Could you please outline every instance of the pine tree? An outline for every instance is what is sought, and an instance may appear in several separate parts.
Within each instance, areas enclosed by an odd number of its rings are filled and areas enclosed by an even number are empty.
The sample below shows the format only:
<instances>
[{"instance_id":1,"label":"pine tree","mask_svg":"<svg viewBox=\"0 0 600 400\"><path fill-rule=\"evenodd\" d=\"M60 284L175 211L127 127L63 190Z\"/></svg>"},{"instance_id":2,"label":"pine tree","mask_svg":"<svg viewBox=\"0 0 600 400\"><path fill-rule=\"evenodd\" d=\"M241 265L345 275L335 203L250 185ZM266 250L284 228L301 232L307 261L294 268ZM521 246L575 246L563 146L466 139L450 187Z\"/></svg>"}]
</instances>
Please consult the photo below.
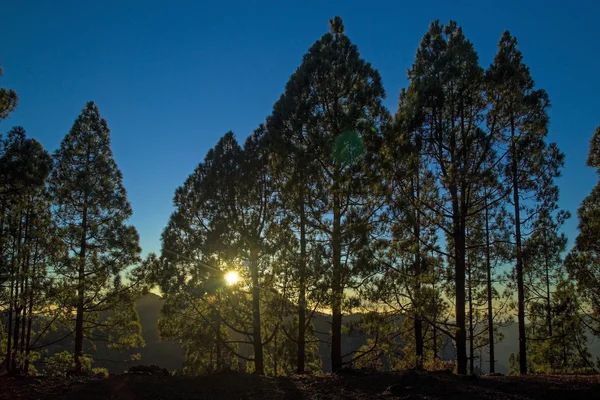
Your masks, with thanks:
<instances>
[{"instance_id":1,"label":"pine tree","mask_svg":"<svg viewBox=\"0 0 600 400\"><path fill-rule=\"evenodd\" d=\"M297 297L291 300L297 302L297 356L296 369L299 374L305 372L306 357L315 358L306 352L307 341L306 334L312 323L313 311L309 313L309 308L324 301L322 297L323 271L318 262L310 262L311 257L319 254L319 234L310 221L324 219L323 210L311 206L312 199L325 197L322 187L317 186L321 166L314 158L315 149L311 147L307 139L311 125L310 108L306 106L303 89L297 86L299 82L293 75L287 85L286 90L274 105L272 114L267 118L267 128L270 144L274 150L272 160L272 168L273 178L277 187L277 198L280 204L281 212L287 215L286 219L298 240L287 242L293 248L295 243L295 265L285 272L289 280L288 293ZM338 24L342 23L338 16Z\"/></svg>"},{"instance_id":2,"label":"pine tree","mask_svg":"<svg viewBox=\"0 0 600 400\"><path fill-rule=\"evenodd\" d=\"M279 324L276 325L270 338L264 338L261 333L262 326L261 319L261 275L265 277L272 273L271 261L275 257L278 241L285 232L285 225L278 225L275 197L275 189L269 167L269 158L270 148L265 138L266 128L262 125L245 141L241 166L241 179L238 188L238 200L242 202L231 215L232 219L236 217L235 224L239 226L240 238L240 247L246 251L239 255L248 261L252 286L253 343L254 349L255 371L260 374L264 374L263 348L276 334Z\"/></svg>"},{"instance_id":3,"label":"pine tree","mask_svg":"<svg viewBox=\"0 0 600 400\"><path fill-rule=\"evenodd\" d=\"M122 271L138 262L140 252L138 235L134 227L125 224L132 213L122 181L122 175L114 159L110 145L110 132L106 122L100 115L98 108L93 102L88 102L55 154L55 164L50 181L50 190L54 198L56 223L59 227L59 235L68 249L56 271L76 293L73 303L76 318L74 329L75 341L74 358L77 371L81 370L84 351L84 339L92 339L98 335L97 312L105 310L115 311L132 301L125 297L128 287L122 283ZM141 345L139 325L128 326L134 330L133 345ZM126 335L132 332L122 332Z\"/></svg>"},{"instance_id":4,"label":"pine tree","mask_svg":"<svg viewBox=\"0 0 600 400\"><path fill-rule=\"evenodd\" d=\"M32 352L32 325L34 312L41 310L48 305L48 296L53 286L47 278L47 262L60 246L53 241L54 233L49 220L49 203L44 184L52 165L51 157L35 139L27 139L22 127L14 127L5 137L0 140L0 283L10 289L0 291L0 302L7 313L7 336L0 339L6 343L5 354L6 369L11 372L19 372L27 374L30 370L30 361L40 353ZM0 88L0 121L6 118L17 106L18 98L14 90ZM42 328L35 342L42 336L48 326Z\"/></svg>"},{"instance_id":5,"label":"pine tree","mask_svg":"<svg viewBox=\"0 0 600 400\"><path fill-rule=\"evenodd\" d=\"M566 220L570 217L569 213L561 210L555 215L551 214L551 210L544 209L538 215L533 227L534 231L524 244L523 255L525 263L524 273L525 281L525 294L530 312L529 318L545 320L546 324L545 334L549 337L553 337L552 310L552 305L551 301L553 290L562 278L563 274L563 268L562 253L566 250L567 240L566 236L558 232Z\"/></svg>"},{"instance_id":6,"label":"pine tree","mask_svg":"<svg viewBox=\"0 0 600 400\"><path fill-rule=\"evenodd\" d=\"M292 131L298 139L293 142L306 144L306 160L314 165L308 169L317 171L317 177L311 182L305 182L306 187L314 188L314 197L307 202L307 225L318 233L319 240L327 240L330 244L331 268L324 277L328 282L331 292L330 303L332 312L331 353L333 370L337 372L342 366L341 342L342 314L345 288L354 284L354 280L370 267L365 261L368 231L373 228L367 223L374 215L369 189L367 158L375 146L380 123L389 117L381 103L384 93L379 74L370 64L361 59L357 49L345 34L341 18L337 17L330 22L332 32L325 35L310 48L301 65L291 77L284 93L285 105L275 110L279 121L290 121L299 116L306 122L303 126L291 125ZM308 178L313 179L311 172Z\"/></svg>"},{"instance_id":7,"label":"pine tree","mask_svg":"<svg viewBox=\"0 0 600 400\"><path fill-rule=\"evenodd\" d=\"M426 255L432 251L438 251L436 215L427 206L435 202L438 194L433 175L425 165L422 144L410 124L405 91L400 95L400 103L393 127L389 130L383 146L382 167L385 176L384 183L385 199L387 203L387 216L392 243L388 244L387 266L401 273L397 277L406 286L404 292L410 300L410 309L405 310L405 315L414 321L414 344L416 368L422 368L424 359L424 323L422 313L428 300L423 292L425 284L432 282L435 266L430 263L434 259ZM398 258L402 258L406 262L398 262ZM434 318L433 323L438 323Z\"/></svg>"},{"instance_id":8,"label":"pine tree","mask_svg":"<svg viewBox=\"0 0 600 400\"><path fill-rule=\"evenodd\" d=\"M406 93L407 102L416 132L423 146L427 165L433 174L440 190L439 200L432 204L428 204L429 209L439 214L439 227L446 235L449 248L448 263L453 269L456 328L454 336L457 349L457 371L462 374L467 372L465 293L466 261L466 234L467 222L472 215L477 214L475 194L479 184L489 173L486 166L491 157L494 135L479 128L485 117L486 102L484 98L483 71L478 63L478 57L471 43L465 37L460 27L453 20L445 27L435 20L423 38L417 53L415 62L409 72L410 85Z\"/></svg>"},{"instance_id":9,"label":"pine tree","mask_svg":"<svg viewBox=\"0 0 600 400\"><path fill-rule=\"evenodd\" d=\"M11 89L0 88L0 121L7 118L10 113L17 107L18 101L18 97L15 91ZM2 76L3 72L2 68L0 66L0 77Z\"/></svg>"},{"instance_id":10,"label":"pine tree","mask_svg":"<svg viewBox=\"0 0 600 400\"><path fill-rule=\"evenodd\" d=\"M528 332L528 368L532 373L559 374L587 373L594 372L594 367L591 361L591 356L587 347L586 325L579 315L581 305L575 289L575 285L566 281L562 275L554 286L551 296L550 311L550 318L544 313L534 313L529 317ZM552 330L552 336L548 336L548 330ZM513 373L518 369L513 365ZM513 364L516 360L513 354ZM550 323L551 327L546 326Z\"/></svg>"},{"instance_id":11,"label":"pine tree","mask_svg":"<svg viewBox=\"0 0 600 400\"><path fill-rule=\"evenodd\" d=\"M525 318L524 270L522 249L524 237L523 230L532 218L541 208L557 201L558 191L552 182L559 174L565 158L555 145L546 143L549 101L545 91L536 88L527 66L523 62L523 56L517 48L517 40L506 30L498 44L498 51L491 66L486 73L487 93L491 107L488 117L488 125L493 125L493 131L499 135L499 140L505 144L505 176L513 208L515 255L515 270L518 302L519 346L520 374L527 374Z\"/></svg>"},{"instance_id":12,"label":"pine tree","mask_svg":"<svg viewBox=\"0 0 600 400\"><path fill-rule=\"evenodd\" d=\"M252 324L250 296L225 287L222 270L228 268L239 271L243 283L247 282L247 271L239 266L246 260L239 260L236 248L236 238L240 233L228 217L229 210L234 209L239 186L239 178L242 149L230 131L207 154L204 160L175 192L174 201L175 210L162 234L162 261L154 263L156 270L153 281L158 284L164 294L166 301L159 326L161 335L180 341L186 350L185 369L187 373L194 374L223 369L227 364L227 354L249 361L253 359L241 355L235 342L245 345L252 345L253 331L247 327ZM243 340L233 340L228 331L243 335Z\"/></svg>"},{"instance_id":13,"label":"pine tree","mask_svg":"<svg viewBox=\"0 0 600 400\"><path fill-rule=\"evenodd\" d=\"M287 238L286 224L279 224L273 184L269 167L270 148L265 138L265 127L261 125L246 141L242 149L231 132L225 135L181 187L176 190L175 199L176 210L163 234L163 255L174 263L167 272L168 279L162 284L166 292L176 294L182 291L181 285L190 275L194 278L185 291L197 301L206 302L203 294L193 295L195 285L199 285L206 276L206 267L202 273L203 265L226 264L235 266L251 288L250 296L231 294L235 289L228 291L229 299L211 307L214 311L226 307L228 312L222 312L220 320L235 332L245 336L253 348L254 371L264 374L264 357L263 346L270 342L276 333L276 329L267 332L267 337L263 336L264 328L268 325L262 318L272 284L264 286L273 276L273 267L279 255L280 241ZM181 268L178 256L188 265L187 269ZM235 307L231 307L231 301L239 301ZM228 347L226 341L218 340ZM241 264L248 268L240 268Z\"/></svg>"},{"instance_id":14,"label":"pine tree","mask_svg":"<svg viewBox=\"0 0 600 400\"><path fill-rule=\"evenodd\" d=\"M497 271L497 266L505 262L509 259L508 253L510 253L508 220L505 208L505 201L494 202L487 184L483 189L484 207L481 226L483 239L482 245L485 258L485 292L487 307L486 313L488 338L487 338L489 361L489 372L494 374L496 361L495 352L495 344L503 339L496 330L501 323L499 312L503 307L502 303L498 304L498 300L505 299L510 296L510 291L505 287L502 295L499 291L498 283L502 283L502 277Z\"/></svg>"},{"instance_id":15,"label":"pine tree","mask_svg":"<svg viewBox=\"0 0 600 400\"><path fill-rule=\"evenodd\" d=\"M466 264L467 312L468 325L469 365L469 374L475 374L475 365L476 347L480 345L482 334L486 332L481 330L482 326L487 329L483 322L480 310L484 293L481 285L484 281L485 263L485 256L483 243L485 239L482 236L482 230L476 229L474 225L479 224L482 220L476 220L468 224L467 230L466 253Z\"/></svg>"},{"instance_id":16,"label":"pine tree","mask_svg":"<svg viewBox=\"0 0 600 400\"><path fill-rule=\"evenodd\" d=\"M33 309L43 302L43 281L45 280L46 270L41 251L51 254L51 249L47 244L51 238L45 228L48 223L49 203L44 184L52 165L51 157L35 139L28 139L22 127L16 127L11 130L2 142L0 161L0 178L2 182L3 191L0 195L0 282L6 281L10 289L6 294L8 306L8 328L6 346L7 371L16 372L27 372L29 359L32 316Z\"/></svg>"},{"instance_id":17,"label":"pine tree","mask_svg":"<svg viewBox=\"0 0 600 400\"><path fill-rule=\"evenodd\" d=\"M579 222L578 226L579 232L574 245L566 260L567 270L571 279L576 282L578 291L585 306L578 310L578 314L582 314L596 336L600 336L600 298L597 293L600 286L600 184L599 182L582 202L578 210L578 216ZM586 164L590 167L595 168L600 176L600 125L595 130L590 142L590 149Z\"/></svg>"}]
</instances>

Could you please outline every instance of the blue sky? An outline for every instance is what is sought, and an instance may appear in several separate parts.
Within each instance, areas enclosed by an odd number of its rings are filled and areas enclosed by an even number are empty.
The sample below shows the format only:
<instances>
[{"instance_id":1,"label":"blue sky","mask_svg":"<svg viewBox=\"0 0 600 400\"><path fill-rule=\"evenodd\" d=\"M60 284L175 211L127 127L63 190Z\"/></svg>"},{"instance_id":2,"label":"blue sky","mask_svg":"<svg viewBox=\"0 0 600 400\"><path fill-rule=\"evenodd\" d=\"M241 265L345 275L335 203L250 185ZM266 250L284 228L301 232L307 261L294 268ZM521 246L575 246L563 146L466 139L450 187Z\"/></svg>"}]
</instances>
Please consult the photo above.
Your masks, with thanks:
<instances>
[{"instance_id":1,"label":"blue sky","mask_svg":"<svg viewBox=\"0 0 600 400\"><path fill-rule=\"evenodd\" d=\"M19 124L52 151L56 149L87 100L94 100L111 128L113 149L134 211L132 222L138 228L144 253L160 249L160 234L172 210L173 193L222 134L232 129L241 141L267 116L310 45L328 30L327 21L336 14L343 17L348 36L357 44L363 57L380 71L387 94L386 105L395 112L399 90L407 86L406 71L412 63L416 49L431 20L457 20L479 53L481 62L485 67L492 61L498 39L507 28L516 36L538 87L546 89L552 102L550 136L566 154L566 167L560 180L562 206L575 214L564 228L572 240L576 231L576 208L597 181L594 171L585 167L589 140L596 125L600 125L600 48L597 27L600 3L592 1L401 1L377 2L355 1L220 1L216 2L96 1L5 1L0 12L0 58L4 71L0 86L15 89L21 98L19 108L0 127L2 133Z\"/></svg>"}]
</instances>

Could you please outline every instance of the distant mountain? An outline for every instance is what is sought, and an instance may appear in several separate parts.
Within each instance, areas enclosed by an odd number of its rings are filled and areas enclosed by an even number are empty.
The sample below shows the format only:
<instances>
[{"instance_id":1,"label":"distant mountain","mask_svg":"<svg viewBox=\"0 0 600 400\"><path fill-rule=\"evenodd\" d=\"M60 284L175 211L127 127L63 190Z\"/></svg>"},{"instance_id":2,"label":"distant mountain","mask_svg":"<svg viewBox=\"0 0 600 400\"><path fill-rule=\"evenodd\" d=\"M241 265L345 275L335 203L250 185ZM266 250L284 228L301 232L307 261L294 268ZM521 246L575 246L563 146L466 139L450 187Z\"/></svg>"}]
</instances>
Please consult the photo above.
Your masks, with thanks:
<instances>
[{"instance_id":1,"label":"distant mountain","mask_svg":"<svg viewBox=\"0 0 600 400\"><path fill-rule=\"evenodd\" d=\"M97 360L94 365L107 368L111 373L121 373L136 364L156 364L168 369L173 370L180 368L185 357L185 353L178 342L161 340L159 337L157 324L164 301L160 296L150 293L138 299L136 305L142 328L142 335L146 343L145 347L132 350L126 353L107 348L104 344L100 343L92 353ZM518 336L517 323L499 328L504 337L503 341L496 344L495 350L496 366L496 371L505 374L509 371L509 355L518 350ZM331 372L331 349L329 344L330 316L316 312L314 322L315 334L320 341L319 346L319 354L322 360L323 372ZM366 338L357 333L352 335L342 335L342 354L347 354L358 349L366 343ZM600 341L588 333L589 342L588 346L594 362L600 355ZM447 338L440 357L444 360L451 360L455 358L455 350L451 340ZM73 347L72 340L66 340L48 347L50 353L59 352L64 350L72 351ZM484 373L490 371L486 353L481 360L476 362L477 369ZM360 313L344 316L344 322L358 322L361 317ZM127 361L131 353L139 353L142 358L138 361ZM251 355L251 348L241 349L244 354ZM60 337L61 332L57 332L52 335ZM52 341L50 337L48 342Z\"/></svg>"},{"instance_id":2,"label":"distant mountain","mask_svg":"<svg viewBox=\"0 0 600 400\"><path fill-rule=\"evenodd\" d=\"M179 368L184 360L185 355L178 342L166 341L160 341L157 326L164 300L160 296L153 294L148 294L137 300L136 306L142 327L142 334L146 343L146 347L131 351L140 353L142 357L141 361L133 363L156 364L171 370ZM331 348L329 344L330 316L316 312L314 322L315 334L320 341L319 346L319 354L322 360L322 367L324 372L331 372ZM342 335L342 354L347 354L358 349L366 343L366 338L358 334ZM96 353L99 359L109 358L113 360L125 359L124 355L115 351L99 346ZM111 372L119 373L128 368L132 362L100 362L99 365L107 368ZM442 359L454 359L454 350L450 341L446 339L446 345L442 351ZM361 319L360 313L344 316L344 323L357 322ZM243 355L251 355L251 348L239 349Z\"/></svg>"},{"instance_id":3,"label":"distant mountain","mask_svg":"<svg viewBox=\"0 0 600 400\"><path fill-rule=\"evenodd\" d=\"M141 348L137 348L124 352L108 348L103 342L95 343L95 349L89 351L95 359L94 366L107 368L110 373L124 373L131 365L146 364L156 364L168 369L173 370L180 368L185 356L184 352L177 341L160 340L157 326L164 300L156 294L150 293L139 298L136 302L136 309L138 313L146 346ZM63 342L51 351L56 352L64 350L73 351L73 344L71 340L67 343ZM141 360L131 361L130 355L138 352L141 356Z\"/></svg>"},{"instance_id":4,"label":"distant mountain","mask_svg":"<svg viewBox=\"0 0 600 400\"><path fill-rule=\"evenodd\" d=\"M509 372L510 367L509 358L511 353L518 353L518 325L516 322L509 325L499 328L499 330L504 336L503 340L495 345L496 372L505 374ZM592 360L595 364L596 359L600 356L600 341L588 330L587 334L588 342L588 349L592 357ZM484 356L482 372L486 374L489 370L488 357L486 353Z\"/></svg>"}]
</instances>

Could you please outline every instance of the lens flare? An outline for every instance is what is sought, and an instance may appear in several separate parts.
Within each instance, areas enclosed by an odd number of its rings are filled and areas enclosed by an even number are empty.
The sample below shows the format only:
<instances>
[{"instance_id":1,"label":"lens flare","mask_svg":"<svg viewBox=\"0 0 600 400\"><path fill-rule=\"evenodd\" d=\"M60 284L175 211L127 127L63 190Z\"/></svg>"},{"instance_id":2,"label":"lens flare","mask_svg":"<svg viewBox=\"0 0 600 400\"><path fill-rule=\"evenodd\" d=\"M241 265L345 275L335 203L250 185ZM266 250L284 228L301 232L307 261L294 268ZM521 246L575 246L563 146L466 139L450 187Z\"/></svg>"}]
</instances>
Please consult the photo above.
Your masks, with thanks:
<instances>
[{"instance_id":1,"label":"lens flare","mask_svg":"<svg viewBox=\"0 0 600 400\"><path fill-rule=\"evenodd\" d=\"M230 271L225 274L225 279L228 285L232 285L236 284L239 280L240 279L238 273L234 271Z\"/></svg>"}]
</instances>

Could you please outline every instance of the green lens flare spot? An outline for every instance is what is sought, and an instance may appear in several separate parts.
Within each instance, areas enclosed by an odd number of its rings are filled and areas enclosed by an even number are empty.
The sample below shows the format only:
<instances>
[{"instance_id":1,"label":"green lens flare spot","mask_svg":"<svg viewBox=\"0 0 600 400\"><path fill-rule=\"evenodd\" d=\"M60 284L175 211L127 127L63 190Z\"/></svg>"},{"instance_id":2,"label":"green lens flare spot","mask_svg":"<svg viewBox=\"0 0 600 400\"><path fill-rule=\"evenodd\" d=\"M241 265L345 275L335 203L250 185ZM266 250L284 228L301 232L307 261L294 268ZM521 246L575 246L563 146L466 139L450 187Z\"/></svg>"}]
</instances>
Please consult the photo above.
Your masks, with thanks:
<instances>
[{"instance_id":1,"label":"green lens flare spot","mask_svg":"<svg viewBox=\"0 0 600 400\"><path fill-rule=\"evenodd\" d=\"M360 136L354 131L346 131L335 138L334 147L334 157L336 161L342 165L349 165L355 163L363 154L365 150L363 142Z\"/></svg>"}]
</instances>

